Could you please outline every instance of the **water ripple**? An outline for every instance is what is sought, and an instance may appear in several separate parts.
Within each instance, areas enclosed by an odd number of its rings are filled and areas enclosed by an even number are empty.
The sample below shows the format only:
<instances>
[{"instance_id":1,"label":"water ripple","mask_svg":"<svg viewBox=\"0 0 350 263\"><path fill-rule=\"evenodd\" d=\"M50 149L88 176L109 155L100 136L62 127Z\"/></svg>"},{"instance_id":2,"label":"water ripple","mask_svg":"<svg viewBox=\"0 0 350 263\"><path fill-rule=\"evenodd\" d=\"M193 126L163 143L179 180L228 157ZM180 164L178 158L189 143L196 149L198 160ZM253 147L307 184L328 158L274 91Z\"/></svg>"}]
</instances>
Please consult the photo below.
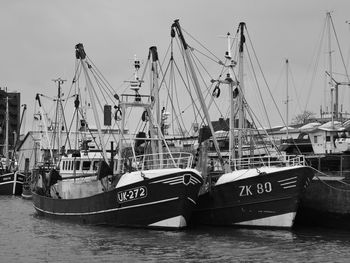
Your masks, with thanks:
<instances>
[{"instance_id":1,"label":"water ripple","mask_svg":"<svg viewBox=\"0 0 350 263\"><path fill-rule=\"evenodd\" d=\"M263 230L224 228L199 227L185 231L155 231L143 229L116 228L81 225L47 219L36 216L31 202L17 197L0 197L0 231L1 262L103 262L244 262L347 262L350 255L350 232L321 229L300 229L291 231L279 230Z\"/></svg>"}]
</instances>

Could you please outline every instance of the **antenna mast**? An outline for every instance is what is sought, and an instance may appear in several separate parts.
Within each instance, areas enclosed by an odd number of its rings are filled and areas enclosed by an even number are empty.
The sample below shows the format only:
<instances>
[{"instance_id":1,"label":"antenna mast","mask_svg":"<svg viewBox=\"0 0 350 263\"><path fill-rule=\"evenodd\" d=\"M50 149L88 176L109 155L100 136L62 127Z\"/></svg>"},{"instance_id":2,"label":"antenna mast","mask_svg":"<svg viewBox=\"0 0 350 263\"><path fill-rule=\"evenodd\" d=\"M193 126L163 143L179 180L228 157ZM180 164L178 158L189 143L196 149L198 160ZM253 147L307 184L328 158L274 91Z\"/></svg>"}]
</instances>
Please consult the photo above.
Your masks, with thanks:
<instances>
[{"instance_id":1,"label":"antenna mast","mask_svg":"<svg viewBox=\"0 0 350 263\"><path fill-rule=\"evenodd\" d=\"M287 140L289 136L289 85L288 87L289 81L288 77L289 71L289 61L290 60L286 59L286 124Z\"/></svg>"},{"instance_id":2,"label":"antenna mast","mask_svg":"<svg viewBox=\"0 0 350 263\"><path fill-rule=\"evenodd\" d=\"M61 128L62 118L63 112L61 94L62 96L61 88L61 84L63 84L66 80L61 79L61 78L51 80L56 83L57 83L58 87L57 101L56 106L56 112L55 121L57 136L57 150L59 155L61 144L60 146L61 132Z\"/></svg>"},{"instance_id":3,"label":"antenna mast","mask_svg":"<svg viewBox=\"0 0 350 263\"><path fill-rule=\"evenodd\" d=\"M239 105L239 112L238 143L238 157L241 158L243 154L242 151L242 133L245 123L244 104L243 106L244 101L243 98L244 90L244 86L243 77L244 71L243 59L244 59L243 55L245 39L244 32L245 23L241 22L239 25L240 36L239 49L239 70L238 74L239 82L239 93L238 97Z\"/></svg>"}]
</instances>

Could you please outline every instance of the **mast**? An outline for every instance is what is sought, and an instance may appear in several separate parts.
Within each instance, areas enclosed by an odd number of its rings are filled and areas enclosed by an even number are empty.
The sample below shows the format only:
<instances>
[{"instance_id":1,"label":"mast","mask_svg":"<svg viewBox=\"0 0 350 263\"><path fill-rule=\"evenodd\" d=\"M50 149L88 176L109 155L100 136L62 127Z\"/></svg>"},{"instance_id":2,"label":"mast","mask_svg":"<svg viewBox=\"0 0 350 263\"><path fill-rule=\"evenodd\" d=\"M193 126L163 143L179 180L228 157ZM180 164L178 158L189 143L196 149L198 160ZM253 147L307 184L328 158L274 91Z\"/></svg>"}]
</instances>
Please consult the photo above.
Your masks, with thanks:
<instances>
[{"instance_id":1,"label":"mast","mask_svg":"<svg viewBox=\"0 0 350 263\"><path fill-rule=\"evenodd\" d=\"M175 28L182 44L183 48L184 48L185 56L191 75L195 88L196 93L199 100L209 127L212 134L212 138L213 140L214 146L218 155L218 157L222 165L222 167L224 163L221 155L219 146L215 136L215 132L213 126L211 122L209 113L205 103L205 100L202 93L198 79L195 73L194 67L190 56L190 51L189 47L184 38L179 22L178 18L172 25L172 31L171 33L172 37L175 37L175 32L174 30Z\"/></svg>"},{"instance_id":2,"label":"mast","mask_svg":"<svg viewBox=\"0 0 350 263\"><path fill-rule=\"evenodd\" d=\"M229 129L229 163L231 163L231 159L235 159L235 148L234 137L235 139L234 132L235 125L234 110L234 105L233 101L234 97L234 86L238 83L234 81L228 73L226 78L225 80L227 81L229 88L229 102L230 108ZM229 68L233 73L233 68L235 64L231 56L231 37L229 32L226 36L227 40L227 50L225 54L225 58L232 61L231 62L229 66Z\"/></svg>"},{"instance_id":3,"label":"mast","mask_svg":"<svg viewBox=\"0 0 350 263\"><path fill-rule=\"evenodd\" d=\"M289 92L288 80L289 66L289 61L290 60L286 59L286 134L288 140L289 134Z\"/></svg>"},{"instance_id":4,"label":"mast","mask_svg":"<svg viewBox=\"0 0 350 263\"><path fill-rule=\"evenodd\" d=\"M122 159L123 147L123 140L125 125L125 113L126 111L124 102L119 104L120 107L122 119L121 118L120 133L118 144L119 149L118 152L117 169L116 173L118 176L121 172Z\"/></svg>"},{"instance_id":5,"label":"mast","mask_svg":"<svg viewBox=\"0 0 350 263\"><path fill-rule=\"evenodd\" d=\"M56 107L56 114L55 118L56 130L55 132L57 132L57 148L58 154L60 153L61 143L60 141L61 137L61 126L63 110L62 107L62 103L61 94L62 96L61 88L61 84L62 84L67 80L64 80L60 78L56 79L55 79L52 81L58 84L58 91Z\"/></svg>"},{"instance_id":6,"label":"mast","mask_svg":"<svg viewBox=\"0 0 350 263\"><path fill-rule=\"evenodd\" d=\"M130 81L125 81L130 83L130 88L136 93L133 95L123 94L121 95L121 99L119 102L119 108L121 112L120 137L119 135L118 146L118 153L117 168L117 172L116 170L117 175L121 173L121 170L123 157L122 155L124 147L123 142L124 138L125 122L125 116L127 107L144 107L146 110L149 105L143 104L141 95L139 94L139 90L143 81L139 79L138 75L138 71L140 68L140 63L135 54L134 61L134 80ZM129 96L130 97L134 98L134 102L128 102L128 101ZM153 136L153 130L150 129L150 132ZM125 97L126 101L123 101ZM151 144L151 147L153 147L153 144Z\"/></svg>"},{"instance_id":7,"label":"mast","mask_svg":"<svg viewBox=\"0 0 350 263\"><path fill-rule=\"evenodd\" d=\"M158 73L158 58L157 47L153 46L149 49L152 56L151 72L152 76L151 81L151 100L153 99L155 103L156 123L156 125L160 126L162 121L162 119L160 107L159 94ZM158 134L158 141L157 139L158 148L156 152L159 153L160 168L162 168L163 159L162 148L162 142L159 138L164 135L162 134ZM162 129L158 129L158 131L160 130Z\"/></svg>"},{"instance_id":8,"label":"mast","mask_svg":"<svg viewBox=\"0 0 350 263\"><path fill-rule=\"evenodd\" d=\"M334 118L337 118L337 110L338 97L337 99L338 94L337 87L332 86L333 80L332 62L332 58L331 39L331 13L329 12L326 13L327 19L328 41L328 47L329 67L329 83L331 86L331 119L332 127L334 127ZM335 103L334 105L333 96L333 92L335 90Z\"/></svg>"},{"instance_id":9,"label":"mast","mask_svg":"<svg viewBox=\"0 0 350 263\"><path fill-rule=\"evenodd\" d=\"M53 155L52 147L51 146L51 142L49 138L48 131L48 127L46 121L46 119L44 115L41 102L40 97L42 94L37 93L35 98L38 102L39 106L39 110L41 118L43 122L46 136L48 142L49 152L50 150L50 155L52 159L54 158Z\"/></svg>"},{"instance_id":10,"label":"mast","mask_svg":"<svg viewBox=\"0 0 350 263\"><path fill-rule=\"evenodd\" d=\"M244 48L245 39L244 32L245 23L241 22L239 25L240 36L239 49L239 63L238 78L240 90L238 97L239 109L238 113L239 118L238 125L238 157L241 158L243 154L242 151L242 133L244 126L245 118L243 101L244 87L243 76L244 72L244 68L243 64L244 60L243 54Z\"/></svg>"},{"instance_id":11,"label":"mast","mask_svg":"<svg viewBox=\"0 0 350 263\"><path fill-rule=\"evenodd\" d=\"M8 95L6 90L6 116L5 134L5 149L6 165L6 169L10 168L9 167L9 143L8 139L9 133L9 110L8 99L9 101Z\"/></svg>"},{"instance_id":12,"label":"mast","mask_svg":"<svg viewBox=\"0 0 350 263\"><path fill-rule=\"evenodd\" d=\"M24 132L24 127L26 127L21 125L25 125L25 120L24 122L26 114L27 106L26 104L22 104L21 106L23 106L23 110L21 116L20 124L19 128L20 126L19 131L21 135L21 132L22 128Z\"/></svg>"},{"instance_id":13,"label":"mast","mask_svg":"<svg viewBox=\"0 0 350 263\"><path fill-rule=\"evenodd\" d=\"M99 140L101 147L103 155L104 160L107 164L108 162L107 156L102 135L101 126L97 110L97 106L94 99L93 87L92 82L88 73L88 68L86 58L86 54L84 49L83 44L80 43L75 46L76 52L76 59L80 59L82 67L83 67L86 83L87 88L91 102L95 121L97 127Z\"/></svg>"}]
</instances>

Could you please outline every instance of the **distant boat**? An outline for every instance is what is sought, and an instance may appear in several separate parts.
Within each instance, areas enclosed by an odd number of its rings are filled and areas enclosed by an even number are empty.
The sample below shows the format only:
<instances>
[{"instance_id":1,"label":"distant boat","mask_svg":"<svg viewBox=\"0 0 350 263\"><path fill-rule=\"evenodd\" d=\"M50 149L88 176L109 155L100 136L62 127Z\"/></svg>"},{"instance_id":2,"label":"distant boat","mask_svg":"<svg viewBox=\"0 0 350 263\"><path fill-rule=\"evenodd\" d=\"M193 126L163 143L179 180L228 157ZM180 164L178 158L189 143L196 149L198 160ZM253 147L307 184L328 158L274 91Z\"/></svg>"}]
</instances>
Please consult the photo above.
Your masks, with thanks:
<instances>
[{"instance_id":1,"label":"distant boat","mask_svg":"<svg viewBox=\"0 0 350 263\"><path fill-rule=\"evenodd\" d=\"M24 175L18 172L16 166L15 168L14 162L10 162L9 157L9 145L8 141L9 135L9 127L8 129L9 121L9 116L8 97L6 97L6 107L5 128L6 126L5 133L5 147L4 151L5 157L0 159L0 195L21 195L22 191L22 187L24 180Z\"/></svg>"},{"instance_id":2,"label":"distant boat","mask_svg":"<svg viewBox=\"0 0 350 263\"><path fill-rule=\"evenodd\" d=\"M313 151L314 152L305 158L315 170L317 175L312 182L302 199L297 218L297 223L316 226L323 226L335 228L345 228L350 229L350 224L348 220L350 217L350 143L349 128L346 124L335 121L331 121L317 126L312 130L308 131Z\"/></svg>"},{"instance_id":3,"label":"distant boat","mask_svg":"<svg viewBox=\"0 0 350 263\"><path fill-rule=\"evenodd\" d=\"M16 172L7 172L6 170L0 171L2 173L0 176L0 195L21 195L22 193L22 187L24 179L24 175L20 173Z\"/></svg>"},{"instance_id":4,"label":"distant boat","mask_svg":"<svg viewBox=\"0 0 350 263\"><path fill-rule=\"evenodd\" d=\"M86 139L82 143L81 150L61 156L57 169L46 169L42 167L37 171L38 183L33 194L33 201L34 207L38 214L42 216L73 221L81 223L100 225L176 229L181 229L186 227L190 218L198 197L198 193L203 182L202 178L199 172L191 168L193 156L188 153L181 153L163 152L163 146L167 147L166 141L162 135L157 122L153 120L152 109L154 102L152 96L138 94L138 90L142 82L136 76L140 61L135 61L135 79L129 83L136 94L122 94L120 99L116 94L113 103L117 102L115 120L119 122L121 132L125 130L126 112L129 108L140 108L144 110L144 122L148 121L151 138L136 138L135 146L126 148L124 134L120 134L118 145L118 153L114 154L113 145L109 154L101 143L95 143L100 149L90 150ZM93 94L91 81L88 74L91 64L87 61L85 52L82 44L77 44L76 49L76 56L81 67L77 72L81 70L85 73L87 90ZM135 155L136 144L151 145L153 151L149 154ZM154 63L158 63L156 49L152 46L150 53ZM94 96L90 97L95 116L98 116L96 107L93 100ZM80 110L79 101L75 100L76 111ZM98 118L94 118L99 131L100 127ZM89 135L88 129L86 129L84 139ZM86 119L83 127L88 128ZM105 116L108 123L108 114Z\"/></svg>"},{"instance_id":5,"label":"distant boat","mask_svg":"<svg viewBox=\"0 0 350 263\"><path fill-rule=\"evenodd\" d=\"M300 135L307 135L305 147L300 147L301 142L299 139L295 140L290 140L288 144L282 145L286 151L300 152L304 154L307 162L315 171L315 176L310 184L301 200L295 223L302 225L336 228L350 229L350 126L349 115L339 107L339 101L340 95L339 88L344 85L347 89L350 84L346 68L344 68L344 76L347 76L347 81L341 82L336 80L335 73L331 71L335 64L331 61L334 51L331 47L331 36L329 35L322 40L328 44L327 58L329 59L329 68L326 72L327 82L330 86L327 95L331 103L329 112L324 112L321 106L321 114L320 118L313 118L312 122L306 124L300 128ZM324 32L331 33L335 28L330 12L327 11ZM336 31L333 32L336 37Z\"/></svg>"},{"instance_id":6,"label":"distant boat","mask_svg":"<svg viewBox=\"0 0 350 263\"><path fill-rule=\"evenodd\" d=\"M212 136L211 140L216 150L216 159L212 154L210 155L215 163L214 167L206 173L206 187L201 191L193 217L193 224L201 224L223 226L233 226L274 227L289 228L293 226L298 206L302 195L309 182L314 175L312 169L305 165L303 156L291 156L277 155L273 156L261 155L250 157L243 157L243 154L258 153L259 149L244 147L241 136L244 129L244 106L245 102L243 94L243 54L245 38L244 33L245 23L240 23L237 35L240 35L238 80L233 77L237 74L232 70L236 63L232 60L229 49L225 54L227 64L219 63L223 68L220 72L220 76L224 76L224 79L212 80L211 83L217 83L216 90L220 84L226 84L230 92L228 96L231 106L229 134L229 158L224 160L210 118L192 62L192 58L197 56L191 54L192 48L186 42L177 19L172 26L172 37L177 33L183 48L185 57L195 89ZM234 100L238 108L239 122L236 128L234 123L233 104ZM228 32L228 47L231 48L230 37ZM238 142L235 147L235 140ZM217 89L216 94L220 93Z\"/></svg>"}]
</instances>

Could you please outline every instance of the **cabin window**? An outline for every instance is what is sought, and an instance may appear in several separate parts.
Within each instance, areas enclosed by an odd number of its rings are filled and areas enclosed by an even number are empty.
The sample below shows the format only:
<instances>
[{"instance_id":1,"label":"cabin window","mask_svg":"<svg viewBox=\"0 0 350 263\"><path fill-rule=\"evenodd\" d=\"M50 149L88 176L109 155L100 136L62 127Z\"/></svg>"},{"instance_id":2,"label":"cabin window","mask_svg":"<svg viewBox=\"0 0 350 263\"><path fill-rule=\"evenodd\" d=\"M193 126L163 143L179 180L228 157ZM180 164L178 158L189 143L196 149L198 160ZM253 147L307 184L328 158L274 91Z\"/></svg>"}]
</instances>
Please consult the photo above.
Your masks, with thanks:
<instances>
[{"instance_id":1,"label":"cabin window","mask_svg":"<svg viewBox=\"0 0 350 263\"><path fill-rule=\"evenodd\" d=\"M66 170L67 168L67 162L65 160L63 163L63 170Z\"/></svg>"},{"instance_id":2,"label":"cabin window","mask_svg":"<svg viewBox=\"0 0 350 263\"><path fill-rule=\"evenodd\" d=\"M118 171L117 170L118 161L116 160L114 160L114 164L113 167L114 171Z\"/></svg>"},{"instance_id":3,"label":"cabin window","mask_svg":"<svg viewBox=\"0 0 350 263\"><path fill-rule=\"evenodd\" d=\"M327 142L331 141L331 137L330 136L326 136L326 140Z\"/></svg>"},{"instance_id":4,"label":"cabin window","mask_svg":"<svg viewBox=\"0 0 350 263\"><path fill-rule=\"evenodd\" d=\"M75 170L79 170L80 168L80 161L76 161L75 164Z\"/></svg>"},{"instance_id":5,"label":"cabin window","mask_svg":"<svg viewBox=\"0 0 350 263\"><path fill-rule=\"evenodd\" d=\"M29 158L25 158L25 162L24 169L25 172L29 172L30 159Z\"/></svg>"},{"instance_id":6,"label":"cabin window","mask_svg":"<svg viewBox=\"0 0 350 263\"><path fill-rule=\"evenodd\" d=\"M83 161L82 166L82 170L90 170L91 162L92 161Z\"/></svg>"},{"instance_id":7,"label":"cabin window","mask_svg":"<svg viewBox=\"0 0 350 263\"><path fill-rule=\"evenodd\" d=\"M314 143L317 143L318 139L317 141L317 136L314 136Z\"/></svg>"},{"instance_id":8,"label":"cabin window","mask_svg":"<svg viewBox=\"0 0 350 263\"><path fill-rule=\"evenodd\" d=\"M99 161L94 161L93 164L93 169L94 171L98 170L98 167Z\"/></svg>"},{"instance_id":9,"label":"cabin window","mask_svg":"<svg viewBox=\"0 0 350 263\"><path fill-rule=\"evenodd\" d=\"M69 164L69 170L73 170L73 161L71 161L69 162L70 166Z\"/></svg>"}]
</instances>

